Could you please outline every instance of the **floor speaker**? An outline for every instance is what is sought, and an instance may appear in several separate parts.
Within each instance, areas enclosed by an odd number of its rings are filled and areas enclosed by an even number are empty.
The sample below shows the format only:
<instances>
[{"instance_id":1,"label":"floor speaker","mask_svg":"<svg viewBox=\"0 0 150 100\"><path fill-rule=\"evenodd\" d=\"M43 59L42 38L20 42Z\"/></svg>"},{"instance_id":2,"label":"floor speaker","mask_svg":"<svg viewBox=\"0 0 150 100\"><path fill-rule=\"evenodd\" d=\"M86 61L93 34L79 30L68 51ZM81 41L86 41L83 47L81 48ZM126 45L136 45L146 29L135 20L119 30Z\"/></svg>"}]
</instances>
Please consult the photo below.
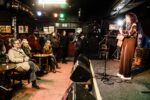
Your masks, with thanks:
<instances>
[{"instance_id":1,"label":"floor speaker","mask_svg":"<svg viewBox=\"0 0 150 100\"><path fill-rule=\"evenodd\" d=\"M90 68L90 63L88 57L83 54L81 54L79 55L77 60L81 61L82 62L86 65L86 67Z\"/></svg>"},{"instance_id":2,"label":"floor speaker","mask_svg":"<svg viewBox=\"0 0 150 100\"><path fill-rule=\"evenodd\" d=\"M82 62L78 60L77 60L72 70L72 72L70 78L72 81L77 82L86 82L91 78L91 74L90 69L85 66L87 65Z\"/></svg>"},{"instance_id":3,"label":"floor speaker","mask_svg":"<svg viewBox=\"0 0 150 100\"><path fill-rule=\"evenodd\" d=\"M65 94L66 95L64 95L62 100L96 100L96 98L87 90L79 84L75 83L72 83L71 85L67 90Z\"/></svg>"}]
</instances>

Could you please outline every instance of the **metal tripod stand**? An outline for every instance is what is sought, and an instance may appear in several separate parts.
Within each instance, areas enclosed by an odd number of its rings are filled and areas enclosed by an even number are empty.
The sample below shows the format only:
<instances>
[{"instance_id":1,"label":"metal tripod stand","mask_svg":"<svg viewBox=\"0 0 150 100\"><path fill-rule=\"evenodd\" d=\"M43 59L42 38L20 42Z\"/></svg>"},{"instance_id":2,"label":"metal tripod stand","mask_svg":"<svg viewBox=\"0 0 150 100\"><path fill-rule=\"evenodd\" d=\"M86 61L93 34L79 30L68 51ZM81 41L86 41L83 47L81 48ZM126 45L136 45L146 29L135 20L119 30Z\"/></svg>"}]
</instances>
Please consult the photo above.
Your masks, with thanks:
<instances>
[{"instance_id":1,"label":"metal tripod stand","mask_svg":"<svg viewBox=\"0 0 150 100\"><path fill-rule=\"evenodd\" d=\"M109 52L109 48L107 44L109 43L107 43L108 39L109 36L107 35L106 34L104 38L100 43L102 44L100 50L100 56L104 61L104 72L99 74L102 75L101 80L102 81L106 84L110 84L109 85L114 83L110 81L109 80L109 76L106 72L106 66L107 68L106 64L107 66L107 61ZM104 43L104 44L101 43L105 42Z\"/></svg>"},{"instance_id":2,"label":"metal tripod stand","mask_svg":"<svg viewBox=\"0 0 150 100\"><path fill-rule=\"evenodd\" d=\"M112 55L115 59L119 60L120 58L119 59L120 53L120 48L118 46Z\"/></svg>"},{"instance_id":3,"label":"metal tripod stand","mask_svg":"<svg viewBox=\"0 0 150 100\"><path fill-rule=\"evenodd\" d=\"M109 81L109 78L106 76L108 76L106 72L106 66L108 55L108 51L107 50L102 52L106 53L105 54L104 61L104 69L103 78L102 76L101 81Z\"/></svg>"}]
</instances>

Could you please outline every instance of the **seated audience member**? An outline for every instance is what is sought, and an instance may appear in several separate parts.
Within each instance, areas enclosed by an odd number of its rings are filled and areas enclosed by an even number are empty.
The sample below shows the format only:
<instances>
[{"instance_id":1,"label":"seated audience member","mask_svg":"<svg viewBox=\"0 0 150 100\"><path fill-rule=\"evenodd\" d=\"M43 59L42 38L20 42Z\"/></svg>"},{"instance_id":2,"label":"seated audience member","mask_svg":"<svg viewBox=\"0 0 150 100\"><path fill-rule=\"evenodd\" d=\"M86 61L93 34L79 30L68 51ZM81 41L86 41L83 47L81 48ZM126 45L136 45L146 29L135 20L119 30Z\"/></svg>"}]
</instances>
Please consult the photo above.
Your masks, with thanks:
<instances>
[{"instance_id":1,"label":"seated audience member","mask_svg":"<svg viewBox=\"0 0 150 100\"><path fill-rule=\"evenodd\" d=\"M6 48L3 41L1 39L0 41L0 64L6 63L7 58L6 55Z\"/></svg>"},{"instance_id":2,"label":"seated audience member","mask_svg":"<svg viewBox=\"0 0 150 100\"><path fill-rule=\"evenodd\" d=\"M23 39L21 45L22 43L21 47L27 56L31 58L32 57L31 48L27 40L28 39Z\"/></svg>"},{"instance_id":3,"label":"seated audience member","mask_svg":"<svg viewBox=\"0 0 150 100\"><path fill-rule=\"evenodd\" d=\"M48 39L44 45L43 49L43 53L48 54L50 54L49 61L50 61L52 62L48 64L52 66L50 67L51 69L51 71L56 72L55 68L59 68L58 65L58 64L54 55L53 52L52 48L51 43Z\"/></svg>"},{"instance_id":4,"label":"seated audience member","mask_svg":"<svg viewBox=\"0 0 150 100\"><path fill-rule=\"evenodd\" d=\"M39 70L36 64L31 61L29 61L29 58L24 52L21 48L21 47L20 43L21 44L18 39L14 39L10 42L12 43L12 47L8 52L8 57L10 61L16 64L16 70L21 71L19 72L29 71L30 69L30 80L32 83L32 87L38 89L39 89L39 87L36 82L37 77L36 76L36 72Z\"/></svg>"}]
</instances>

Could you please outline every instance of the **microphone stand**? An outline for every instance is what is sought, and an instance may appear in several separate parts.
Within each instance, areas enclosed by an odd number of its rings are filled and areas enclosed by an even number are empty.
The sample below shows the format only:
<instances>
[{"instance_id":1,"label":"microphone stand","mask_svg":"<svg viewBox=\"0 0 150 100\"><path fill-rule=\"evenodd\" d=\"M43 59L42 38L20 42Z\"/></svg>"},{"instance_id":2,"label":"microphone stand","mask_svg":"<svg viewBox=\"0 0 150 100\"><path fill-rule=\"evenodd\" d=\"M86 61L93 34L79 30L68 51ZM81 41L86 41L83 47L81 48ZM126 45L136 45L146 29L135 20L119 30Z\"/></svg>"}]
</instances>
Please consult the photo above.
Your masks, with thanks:
<instances>
[{"instance_id":1,"label":"microphone stand","mask_svg":"<svg viewBox=\"0 0 150 100\"><path fill-rule=\"evenodd\" d=\"M110 84L108 85L114 84L114 83L110 81L109 76L106 72L107 62L109 51L108 44L107 46L108 43L108 37L110 36L106 35L105 35L104 39L100 42L101 44L104 40L105 42L104 41L104 46L105 46L107 47L101 48L100 49L100 54L101 54L105 55L102 57L104 60L104 72L102 73L99 74L102 75L101 80L101 82L102 80L104 84Z\"/></svg>"},{"instance_id":2,"label":"microphone stand","mask_svg":"<svg viewBox=\"0 0 150 100\"><path fill-rule=\"evenodd\" d=\"M103 52L105 56L104 57L104 69L103 78L102 76L101 81L109 81L109 78L107 77L108 75L106 73L106 66L108 55L108 51L109 53L108 49L109 50L107 45L108 37L106 35L105 40L105 44L106 48L102 49L102 53Z\"/></svg>"}]
</instances>

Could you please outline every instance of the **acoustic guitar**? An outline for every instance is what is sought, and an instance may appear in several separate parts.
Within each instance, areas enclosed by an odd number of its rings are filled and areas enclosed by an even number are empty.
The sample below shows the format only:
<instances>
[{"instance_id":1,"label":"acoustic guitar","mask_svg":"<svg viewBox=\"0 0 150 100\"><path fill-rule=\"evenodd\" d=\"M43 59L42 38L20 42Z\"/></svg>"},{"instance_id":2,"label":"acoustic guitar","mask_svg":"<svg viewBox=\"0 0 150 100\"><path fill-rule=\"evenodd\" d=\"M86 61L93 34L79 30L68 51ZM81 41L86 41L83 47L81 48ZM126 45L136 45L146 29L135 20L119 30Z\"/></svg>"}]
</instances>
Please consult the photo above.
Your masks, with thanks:
<instances>
[{"instance_id":1,"label":"acoustic guitar","mask_svg":"<svg viewBox=\"0 0 150 100\"><path fill-rule=\"evenodd\" d=\"M123 34L120 34L120 32L117 36L118 41L117 44L118 47L121 47L124 39L125 37L129 37L134 36L132 37L137 37L137 31L135 30L137 26L136 23L133 23L131 27L130 26L130 30L123 30Z\"/></svg>"},{"instance_id":2,"label":"acoustic guitar","mask_svg":"<svg viewBox=\"0 0 150 100\"><path fill-rule=\"evenodd\" d=\"M117 38L118 42L117 40L117 46L120 47L121 47L124 39L125 38L124 35L119 33L116 38Z\"/></svg>"}]
</instances>

